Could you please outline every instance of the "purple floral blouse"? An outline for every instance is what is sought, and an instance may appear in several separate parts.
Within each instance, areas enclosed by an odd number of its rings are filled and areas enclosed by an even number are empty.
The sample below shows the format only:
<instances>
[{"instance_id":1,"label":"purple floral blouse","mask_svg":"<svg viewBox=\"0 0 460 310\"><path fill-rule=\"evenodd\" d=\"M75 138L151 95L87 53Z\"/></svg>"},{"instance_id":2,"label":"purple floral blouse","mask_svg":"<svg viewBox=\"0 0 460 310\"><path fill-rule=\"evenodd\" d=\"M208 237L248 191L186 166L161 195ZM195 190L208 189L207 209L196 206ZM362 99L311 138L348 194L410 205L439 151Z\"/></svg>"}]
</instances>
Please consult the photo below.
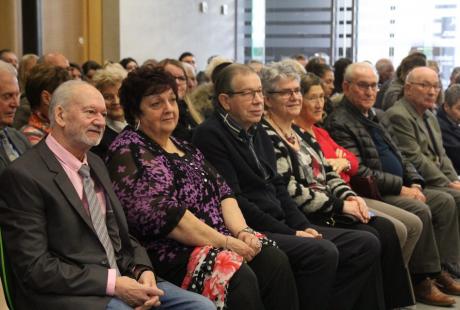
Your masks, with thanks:
<instances>
[{"instance_id":1,"label":"purple floral blouse","mask_svg":"<svg viewBox=\"0 0 460 310\"><path fill-rule=\"evenodd\" d=\"M222 200L232 196L231 190L220 175L205 161L202 153L187 142L172 138L177 147L185 153L183 157L165 152L160 146L140 131L136 131L129 127L122 132L110 146L107 158L107 164L115 191L124 209L131 234L135 236L147 250L158 274L168 278L165 274L177 268L185 268L189 256L195 247L184 245L166 236L176 227L187 209L201 220L218 231L226 235L230 234L224 223L220 205Z\"/></svg>"}]
</instances>

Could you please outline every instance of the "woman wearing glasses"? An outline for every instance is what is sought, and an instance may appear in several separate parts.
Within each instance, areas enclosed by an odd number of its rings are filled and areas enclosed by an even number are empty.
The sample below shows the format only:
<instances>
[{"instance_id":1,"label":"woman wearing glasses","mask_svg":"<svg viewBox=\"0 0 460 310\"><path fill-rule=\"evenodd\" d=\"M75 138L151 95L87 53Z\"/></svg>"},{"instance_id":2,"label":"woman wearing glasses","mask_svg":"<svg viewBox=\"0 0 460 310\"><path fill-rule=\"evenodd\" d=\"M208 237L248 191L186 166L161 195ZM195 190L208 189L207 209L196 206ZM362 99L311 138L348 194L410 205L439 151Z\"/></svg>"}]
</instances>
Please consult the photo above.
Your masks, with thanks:
<instances>
[{"instance_id":1,"label":"woman wearing glasses","mask_svg":"<svg viewBox=\"0 0 460 310\"><path fill-rule=\"evenodd\" d=\"M202 122L202 118L193 105L187 95L187 75L183 63L177 60L166 58L161 61L158 65L163 68L167 72L173 76L177 84L177 89L179 113L179 121L173 133L173 136L187 141L191 141L192 133L192 129Z\"/></svg>"},{"instance_id":2,"label":"woman wearing glasses","mask_svg":"<svg viewBox=\"0 0 460 310\"><path fill-rule=\"evenodd\" d=\"M357 158L353 153L337 144L330 136L327 131L314 125L322 120L322 114L324 103L324 94L320 79L315 75L310 73L302 77L301 82L301 91L303 95L303 106L301 112L294 120L296 125L307 135L316 141L319 145L325 157L327 162L338 175L349 185L351 177L357 174L359 163ZM420 236L422 228L422 222L416 215L401 209L392 206L380 201L364 198L366 203L374 214L387 218L394 224L402 249L405 265L407 265L410 259L416 244ZM362 87L370 87L366 85Z\"/></svg>"},{"instance_id":3,"label":"woman wearing glasses","mask_svg":"<svg viewBox=\"0 0 460 310\"><path fill-rule=\"evenodd\" d=\"M204 159L203 154L190 144L172 136L179 119L178 88L173 76L167 73L162 68L145 66L129 74L120 89L120 96L129 126L119 135L111 146L107 158L107 164L113 183L114 189L125 211L130 230L146 248L158 275L184 288L204 295L212 300L219 309L299 309L295 282L287 257L266 237L248 227L230 189L223 179Z\"/></svg>"},{"instance_id":4,"label":"woman wearing glasses","mask_svg":"<svg viewBox=\"0 0 460 310\"><path fill-rule=\"evenodd\" d=\"M316 140L293 124L294 119L298 116L302 108L302 96L300 78L290 67L275 63L263 69L261 74L265 98L265 104L267 112L263 125L271 139L274 146L277 159L277 171L283 176L290 195L297 203L299 207L314 224L331 226L368 231L376 235L381 243L381 262L386 308L390 309L413 304L408 280L398 240L394 227L390 221L378 216L372 216L364 200L355 193L340 177L326 160ZM355 219L352 223L346 224L339 222L350 218ZM323 109L316 108L315 112L320 118Z\"/></svg>"}]
</instances>

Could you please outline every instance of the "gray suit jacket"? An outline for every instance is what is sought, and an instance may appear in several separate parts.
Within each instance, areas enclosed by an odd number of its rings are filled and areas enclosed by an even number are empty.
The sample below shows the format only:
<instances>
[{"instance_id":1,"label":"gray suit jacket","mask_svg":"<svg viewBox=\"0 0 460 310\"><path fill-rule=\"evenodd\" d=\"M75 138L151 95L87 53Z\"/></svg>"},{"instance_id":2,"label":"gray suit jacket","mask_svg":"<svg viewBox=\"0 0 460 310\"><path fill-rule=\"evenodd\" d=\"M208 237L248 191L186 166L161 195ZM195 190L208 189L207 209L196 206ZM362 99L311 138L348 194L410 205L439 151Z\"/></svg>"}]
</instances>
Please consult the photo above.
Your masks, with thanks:
<instances>
[{"instance_id":1,"label":"gray suit jacket","mask_svg":"<svg viewBox=\"0 0 460 310\"><path fill-rule=\"evenodd\" d=\"M383 121L389 128L403 154L408 158L424 178L427 185L439 186L443 187L458 179L457 174L450 160L447 156L443 146L441 132L438 122L434 114L430 111L426 111L421 117L404 97L397 101L393 107L386 111ZM426 118L434 137L434 144L425 125L424 119Z\"/></svg>"},{"instance_id":2,"label":"gray suit jacket","mask_svg":"<svg viewBox=\"0 0 460 310\"><path fill-rule=\"evenodd\" d=\"M14 148L18 151L20 155L24 153L27 149L31 147L31 146L27 138L14 128L8 127L7 130L7 134L10 141L14 146ZM10 162L2 146L0 146L0 174L10 163Z\"/></svg>"},{"instance_id":3,"label":"gray suit jacket","mask_svg":"<svg viewBox=\"0 0 460 310\"><path fill-rule=\"evenodd\" d=\"M67 175L54 155L43 140L37 146L31 149L5 169L0 179L0 224L4 233L7 254L10 258L14 288L13 298L16 309L105 309L110 297L106 295L107 276L109 267L105 251L92 226L91 220ZM93 178L105 190L107 205L107 226L114 248L120 273L129 276L131 268L137 264L151 266L147 253L128 233L127 223L121 206L111 187L111 182L102 160L92 153L88 153L88 160Z\"/></svg>"}]
</instances>

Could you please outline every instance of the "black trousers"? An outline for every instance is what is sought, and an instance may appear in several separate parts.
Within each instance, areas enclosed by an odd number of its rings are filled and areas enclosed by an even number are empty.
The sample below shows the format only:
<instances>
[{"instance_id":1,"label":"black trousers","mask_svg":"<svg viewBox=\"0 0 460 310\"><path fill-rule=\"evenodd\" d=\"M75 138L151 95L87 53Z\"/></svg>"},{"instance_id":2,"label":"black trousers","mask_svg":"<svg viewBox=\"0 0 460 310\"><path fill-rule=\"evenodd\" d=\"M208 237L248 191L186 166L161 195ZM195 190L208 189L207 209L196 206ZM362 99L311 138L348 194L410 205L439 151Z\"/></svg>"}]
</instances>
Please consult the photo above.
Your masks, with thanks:
<instances>
[{"instance_id":1,"label":"black trousers","mask_svg":"<svg viewBox=\"0 0 460 310\"><path fill-rule=\"evenodd\" d=\"M262 309L271 310L295 310L299 309L298 299L295 280L289 264L288 258L281 250L274 247L264 247L260 253L248 264L244 263L238 271L232 277L229 284L227 296L227 305L229 310L237 310L241 309L256 310Z\"/></svg>"},{"instance_id":2,"label":"black trousers","mask_svg":"<svg viewBox=\"0 0 460 310\"><path fill-rule=\"evenodd\" d=\"M393 224L385 218L376 216L372 218L368 224L359 224L342 227L356 230L367 231L373 234L379 239L381 246L381 269L382 273L385 302L386 309L390 309L408 306L414 304L412 297L410 285L403 259L400 244Z\"/></svg>"},{"instance_id":3,"label":"black trousers","mask_svg":"<svg viewBox=\"0 0 460 310\"><path fill-rule=\"evenodd\" d=\"M381 282L380 259L380 244L376 236L368 232L336 228L331 228L312 226L323 234L323 239L319 240L275 233L266 233L269 238L276 241L278 245L288 256L297 283L300 305L300 309L331 309L335 310L368 309L378 310L384 308L383 291Z\"/></svg>"}]
</instances>

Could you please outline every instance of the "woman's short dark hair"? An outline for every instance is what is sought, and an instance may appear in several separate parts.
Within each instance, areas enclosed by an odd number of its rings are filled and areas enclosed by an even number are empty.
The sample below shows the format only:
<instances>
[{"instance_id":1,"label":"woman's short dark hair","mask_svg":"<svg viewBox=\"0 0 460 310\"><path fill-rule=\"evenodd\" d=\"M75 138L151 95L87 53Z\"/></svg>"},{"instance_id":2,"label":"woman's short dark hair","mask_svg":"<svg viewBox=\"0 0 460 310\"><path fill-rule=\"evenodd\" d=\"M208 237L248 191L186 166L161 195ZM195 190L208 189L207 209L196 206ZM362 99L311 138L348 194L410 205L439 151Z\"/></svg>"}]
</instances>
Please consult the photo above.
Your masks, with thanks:
<instances>
[{"instance_id":1,"label":"woman's short dark hair","mask_svg":"<svg viewBox=\"0 0 460 310\"><path fill-rule=\"evenodd\" d=\"M321 81L319 77L313 73L308 72L307 74L301 76L301 79L300 84L302 96L303 96L309 92L312 86L321 86L322 88L322 84Z\"/></svg>"},{"instance_id":2,"label":"woman's short dark hair","mask_svg":"<svg viewBox=\"0 0 460 310\"><path fill-rule=\"evenodd\" d=\"M82 70L84 75L86 76L89 71L92 70L98 70L102 68L102 66L98 63L97 62L92 60L89 60L82 64Z\"/></svg>"},{"instance_id":3,"label":"woman's short dark hair","mask_svg":"<svg viewBox=\"0 0 460 310\"><path fill-rule=\"evenodd\" d=\"M191 52L185 51L187 52L183 52L179 57L179 61L181 61L186 57L193 56L194 58L194 56Z\"/></svg>"},{"instance_id":4,"label":"woman's short dark hair","mask_svg":"<svg viewBox=\"0 0 460 310\"><path fill-rule=\"evenodd\" d=\"M349 65L353 63L351 59L345 58L339 58L334 64L334 87L336 92L340 93L344 90L342 90L342 85L344 78L344 74L346 69Z\"/></svg>"},{"instance_id":5,"label":"woman's short dark hair","mask_svg":"<svg viewBox=\"0 0 460 310\"><path fill-rule=\"evenodd\" d=\"M126 58L121 59L119 63L123 66L124 69L127 69L127 65L131 62L132 62L136 63L137 66L137 62L134 58L128 57Z\"/></svg>"},{"instance_id":6,"label":"woman's short dark hair","mask_svg":"<svg viewBox=\"0 0 460 310\"><path fill-rule=\"evenodd\" d=\"M26 96L30 104L32 111L36 110L40 107L41 97L41 93L45 90L52 94L58 86L67 81L72 79L72 78L67 70L61 67L54 66L47 64L38 64L32 68L26 82L25 89Z\"/></svg>"},{"instance_id":7,"label":"woman's short dark hair","mask_svg":"<svg viewBox=\"0 0 460 310\"><path fill-rule=\"evenodd\" d=\"M160 94L170 89L172 89L177 98L177 86L174 77L168 73L162 67L144 66L131 71L123 81L119 91L120 101L124 111L126 121L132 126L135 126L136 118L141 114L140 105L143 98L150 95Z\"/></svg>"},{"instance_id":8,"label":"woman's short dark hair","mask_svg":"<svg viewBox=\"0 0 460 310\"><path fill-rule=\"evenodd\" d=\"M311 65L310 61L308 64L307 62L306 68L307 72L310 72L316 74L318 77L323 78L324 74L329 71L332 71L333 73L333 68L330 66L326 64L320 63L312 63Z\"/></svg>"}]
</instances>

